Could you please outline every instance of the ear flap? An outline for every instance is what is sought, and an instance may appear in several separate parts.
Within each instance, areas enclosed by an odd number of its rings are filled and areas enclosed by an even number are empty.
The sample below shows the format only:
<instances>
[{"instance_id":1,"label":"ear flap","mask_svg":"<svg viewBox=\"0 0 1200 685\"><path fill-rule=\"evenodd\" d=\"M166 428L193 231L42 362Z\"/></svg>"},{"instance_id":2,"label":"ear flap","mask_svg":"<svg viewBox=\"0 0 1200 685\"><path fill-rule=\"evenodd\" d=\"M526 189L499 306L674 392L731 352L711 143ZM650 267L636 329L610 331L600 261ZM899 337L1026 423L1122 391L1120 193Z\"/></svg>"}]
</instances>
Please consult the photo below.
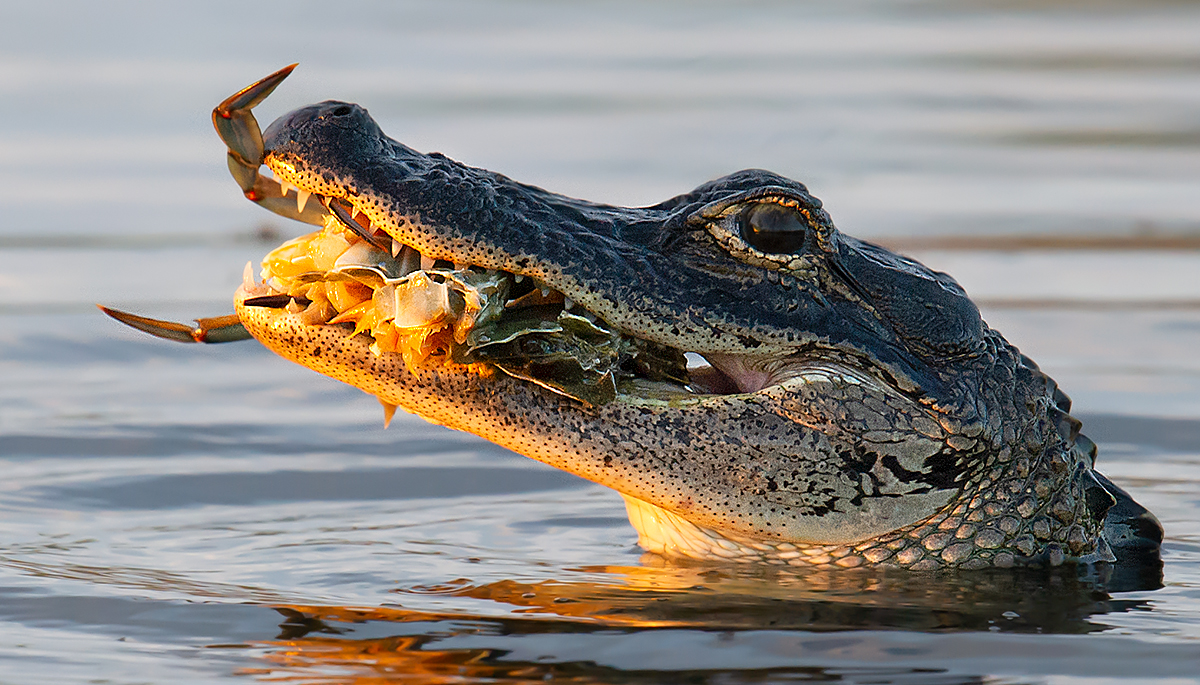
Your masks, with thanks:
<instances>
[{"instance_id":1,"label":"ear flap","mask_svg":"<svg viewBox=\"0 0 1200 685\"><path fill-rule=\"evenodd\" d=\"M984 325L978 310L955 280L946 274L933 271L918 263L866 242L843 237L843 243L837 253L835 272L852 288L867 299L913 351L924 356L933 353L940 357L953 356L973 351L982 339Z\"/></svg>"}]
</instances>

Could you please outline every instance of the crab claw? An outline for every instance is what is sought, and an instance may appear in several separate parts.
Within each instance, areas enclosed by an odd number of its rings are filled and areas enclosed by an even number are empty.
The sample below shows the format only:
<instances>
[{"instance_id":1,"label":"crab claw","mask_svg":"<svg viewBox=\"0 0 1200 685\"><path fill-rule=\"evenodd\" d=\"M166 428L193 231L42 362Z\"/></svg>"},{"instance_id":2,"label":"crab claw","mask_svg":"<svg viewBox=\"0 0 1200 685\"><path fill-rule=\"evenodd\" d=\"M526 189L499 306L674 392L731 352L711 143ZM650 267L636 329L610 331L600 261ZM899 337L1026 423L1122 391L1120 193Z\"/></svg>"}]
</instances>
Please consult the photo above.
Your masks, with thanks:
<instances>
[{"instance_id":1,"label":"crab claw","mask_svg":"<svg viewBox=\"0 0 1200 685\"><path fill-rule=\"evenodd\" d=\"M160 338L188 343L219 343L245 340L251 337L236 315L230 315L197 319L195 326L143 317L101 305L97 305L100 310L111 317L127 325Z\"/></svg>"},{"instance_id":2,"label":"crab claw","mask_svg":"<svg viewBox=\"0 0 1200 685\"><path fill-rule=\"evenodd\" d=\"M244 88L223 101L213 111L214 127L229 149L231 172L235 164L256 174L263 157L264 147L260 127L250 110L263 100L293 71L297 64L292 64ZM253 188L253 176L243 172L234 172L234 176L245 192ZM249 183L243 182L247 178L251 179Z\"/></svg>"},{"instance_id":3,"label":"crab claw","mask_svg":"<svg viewBox=\"0 0 1200 685\"><path fill-rule=\"evenodd\" d=\"M258 174L265 153L261 129L251 110L265 99L298 65L293 64L279 70L230 96L214 108L212 117L215 129L228 148L227 163L230 172L247 198L282 216L315 225L323 225L325 212L316 203L307 207L307 194L299 196L297 189L282 185L275 179Z\"/></svg>"}]
</instances>

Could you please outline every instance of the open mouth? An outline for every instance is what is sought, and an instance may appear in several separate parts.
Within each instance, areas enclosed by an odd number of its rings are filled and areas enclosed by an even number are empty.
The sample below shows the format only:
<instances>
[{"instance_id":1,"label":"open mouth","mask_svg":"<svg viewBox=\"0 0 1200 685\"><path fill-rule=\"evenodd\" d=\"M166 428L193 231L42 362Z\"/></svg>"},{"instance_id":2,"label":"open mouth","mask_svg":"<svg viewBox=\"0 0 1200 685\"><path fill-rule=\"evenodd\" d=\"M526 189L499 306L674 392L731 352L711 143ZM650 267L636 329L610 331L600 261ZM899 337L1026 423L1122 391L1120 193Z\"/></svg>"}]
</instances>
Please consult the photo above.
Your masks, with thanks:
<instances>
[{"instance_id":1,"label":"open mouth","mask_svg":"<svg viewBox=\"0 0 1200 685\"><path fill-rule=\"evenodd\" d=\"M739 391L736 383L708 365L689 369L687 356L680 350L625 334L539 280L508 272L430 258L391 237L345 200L312 195L329 209L323 229L287 242L269 253L262 262L261 285L246 276L244 305L286 309L309 325L340 325L371 338L373 354L399 353L411 370L453 364L487 364L512 376L591 405L605 404L624 394L664 400ZM299 202L308 202L310 194L301 191Z\"/></svg>"}]
</instances>

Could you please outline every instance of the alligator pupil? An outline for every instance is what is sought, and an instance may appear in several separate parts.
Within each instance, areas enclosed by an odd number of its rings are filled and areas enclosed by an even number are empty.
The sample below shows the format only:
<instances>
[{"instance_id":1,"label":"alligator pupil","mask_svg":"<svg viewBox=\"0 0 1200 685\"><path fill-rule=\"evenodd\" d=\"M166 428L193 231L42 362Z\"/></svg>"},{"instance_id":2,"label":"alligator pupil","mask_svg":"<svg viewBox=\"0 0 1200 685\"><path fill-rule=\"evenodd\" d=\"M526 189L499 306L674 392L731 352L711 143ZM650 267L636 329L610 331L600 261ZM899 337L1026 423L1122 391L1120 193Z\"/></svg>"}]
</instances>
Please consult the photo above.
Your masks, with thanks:
<instances>
[{"instance_id":1,"label":"alligator pupil","mask_svg":"<svg viewBox=\"0 0 1200 685\"><path fill-rule=\"evenodd\" d=\"M767 253L795 253L804 247L807 235L807 225L795 209L773 204L757 203L741 214L741 231L743 239L753 247Z\"/></svg>"}]
</instances>

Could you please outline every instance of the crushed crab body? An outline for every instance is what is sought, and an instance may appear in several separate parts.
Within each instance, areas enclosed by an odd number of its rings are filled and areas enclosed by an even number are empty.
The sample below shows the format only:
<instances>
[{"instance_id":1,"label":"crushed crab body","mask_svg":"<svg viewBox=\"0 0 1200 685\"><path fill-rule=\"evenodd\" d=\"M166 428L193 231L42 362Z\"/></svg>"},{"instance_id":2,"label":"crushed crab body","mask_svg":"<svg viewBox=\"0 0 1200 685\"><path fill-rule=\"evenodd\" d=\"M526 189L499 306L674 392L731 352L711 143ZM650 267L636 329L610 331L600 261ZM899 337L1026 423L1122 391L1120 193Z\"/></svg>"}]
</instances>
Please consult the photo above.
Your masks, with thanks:
<instances>
[{"instance_id":1,"label":"crushed crab body","mask_svg":"<svg viewBox=\"0 0 1200 685\"><path fill-rule=\"evenodd\" d=\"M394 251L384 251L330 215L324 229L284 243L265 257L262 264L263 295L287 295L295 302L307 302L300 314L311 324L353 324L356 332L368 334L375 340L371 348L375 354L400 353L411 368L425 364L433 358L447 359L452 343L464 344L472 330L504 310L510 277L469 267L442 268L405 245Z\"/></svg>"},{"instance_id":2,"label":"crushed crab body","mask_svg":"<svg viewBox=\"0 0 1200 685\"><path fill-rule=\"evenodd\" d=\"M370 349L376 355L399 354L410 369L447 364L483 364L593 406L615 400L622 383L647 379L670 384L674 392L690 394L684 355L636 338L626 337L589 312L569 305L563 294L536 280L503 271L433 259L404 244L386 251L378 246L387 234L374 230L365 215L358 214L353 229L340 217L330 213L322 230L288 241L268 254L262 262L261 282L244 285L249 305L283 307L309 325L344 325L372 339Z\"/></svg>"}]
</instances>

